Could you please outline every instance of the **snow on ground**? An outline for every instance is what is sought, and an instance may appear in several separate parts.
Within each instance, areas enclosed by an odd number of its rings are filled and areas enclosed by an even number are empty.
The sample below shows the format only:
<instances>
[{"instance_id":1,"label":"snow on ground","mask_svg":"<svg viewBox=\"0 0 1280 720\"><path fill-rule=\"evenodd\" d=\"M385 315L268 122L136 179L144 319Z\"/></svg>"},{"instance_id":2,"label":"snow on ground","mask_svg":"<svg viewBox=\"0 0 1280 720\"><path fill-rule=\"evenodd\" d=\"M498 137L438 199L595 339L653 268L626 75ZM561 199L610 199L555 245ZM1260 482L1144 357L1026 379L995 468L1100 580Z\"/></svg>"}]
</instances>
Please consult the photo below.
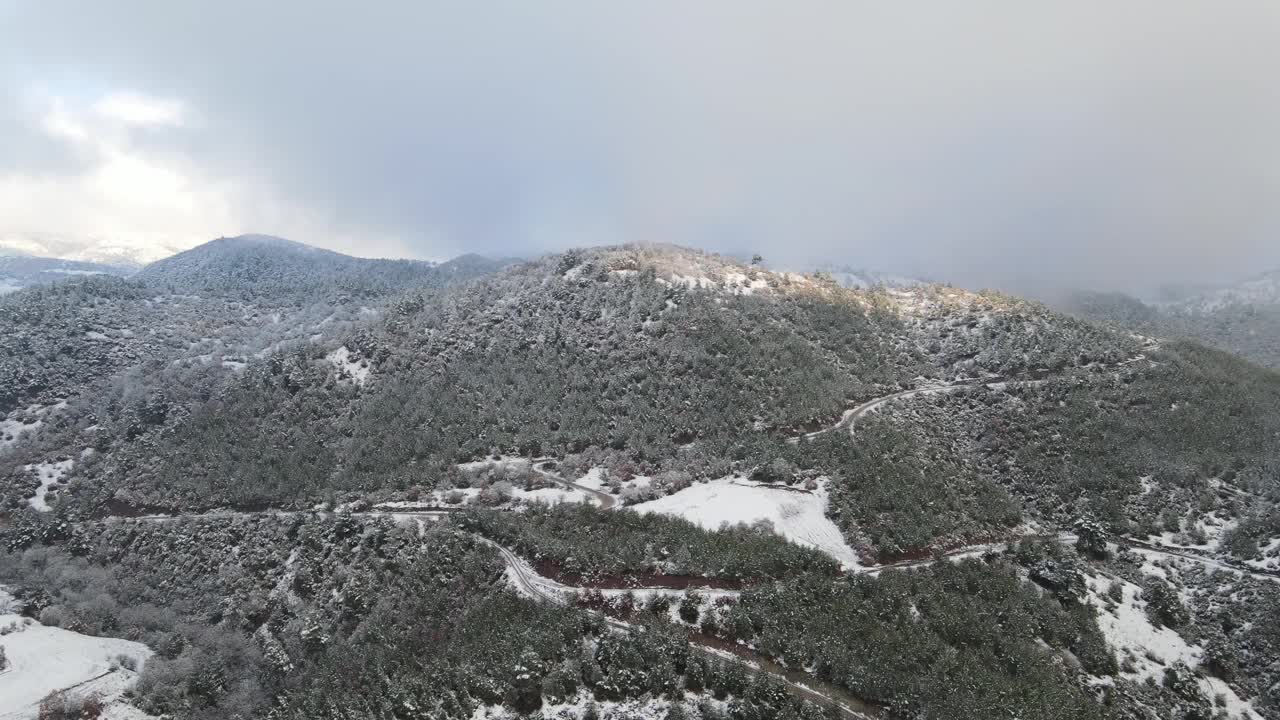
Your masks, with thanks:
<instances>
[{"instance_id":1,"label":"snow on ground","mask_svg":"<svg viewBox=\"0 0 1280 720\"><path fill-rule=\"evenodd\" d=\"M599 720L663 720L672 704L669 700L650 698L620 702L594 700L589 691L582 690L572 699L563 703L545 704L540 711L540 717L550 720L578 720L588 715L588 707L594 706ZM481 706L471 715L471 720L513 720L521 716L507 707L499 706ZM714 700L709 696L687 693L682 703L692 718L701 717L694 708L699 704L705 702L716 708L722 715L727 712L727 702Z\"/></svg>"},{"instance_id":2,"label":"snow on ground","mask_svg":"<svg viewBox=\"0 0 1280 720\"><path fill-rule=\"evenodd\" d=\"M43 421L38 420L28 424L11 417L0 421L0 450L6 449L11 446L17 443L23 434L33 431L39 428Z\"/></svg>"},{"instance_id":3,"label":"snow on ground","mask_svg":"<svg viewBox=\"0 0 1280 720\"><path fill-rule=\"evenodd\" d=\"M68 405L65 400L46 406L32 405L23 410L16 410L0 421L0 451L4 451L19 441L22 435L35 431L44 424L43 417L51 412L63 409Z\"/></svg>"},{"instance_id":4,"label":"snow on ground","mask_svg":"<svg viewBox=\"0 0 1280 720\"><path fill-rule=\"evenodd\" d=\"M465 472L474 472L491 467L513 467L518 469L522 469L530 465L531 461L527 458L516 456L499 456L497 457L485 458L480 460L457 464L458 469Z\"/></svg>"},{"instance_id":5,"label":"snow on ground","mask_svg":"<svg viewBox=\"0 0 1280 720\"><path fill-rule=\"evenodd\" d=\"M0 589L0 634L7 628L12 630L0 635L0 646L4 647L11 668L0 674L0 720L27 720L37 718L39 701L51 692L75 687L72 693L78 697L93 693L102 698L108 709L102 717L108 720L130 720L147 717L121 700L121 694L134 684L138 673L118 666L116 658L123 655L134 660L139 671L152 653L144 644L119 639L93 637L42 624L10 612L11 598Z\"/></svg>"},{"instance_id":6,"label":"snow on ground","mask_svg":"<svg viewBox=\"0 0 1280 720\"><path fill-rule=\"evenodd\" d=\"M525 490L516 486L511 489L512 499L524 502L541 502L549 504L557 504L563 502L592 502L587 494L579 490L566 488L561 486L539 488L534 490Z\"/></svg>"},{"instance_id":7,"label":"snow on ground","mask_svg":"<svg viewBox=\"0 0 1280 720\"><path fill-rule=\"evenodd\" d=\"M603 469L601 468L592 468L584 475L575 479L570 479L572 482L583 487L599 491L605 491Z\"/></svg>"},{"instance_id":8,"label":"snow on ground","mask_svg":"<svg viewBox=\"0 0 1280 720\"><path fill-rule=\"evenodd\" d=\"M856 569L860 566L857 554L845 541L839 530L825 514L827 496L825 480L813 491L802 491L784 486L763 484L737 477L728 477L704 483L698 483L670 495L651 501L630 506L632 510L643 513L653 512L683 517L705 528L715 530L726 524L751 523L761 520L768 520L776 533L798 544L824 551L847 569Z\"/></svg>"},{"instance_id":9,"label":"snow on ground","mask_svg":"<svg viewBox=\"0 0 1280 720\"><path fill-rule=\"evenodd\" d=\"M1203 648L1189 644L1176 632L1166 627L1155 627L1149 620L1145 610L1146 602L1140 599L1141 587L1120 579L1088 575L1086 579L1088 590L1088 601L1098 609L1098 625L1109 643L1117 652L1121 660L1131 659L1135 672L1121 672L1126 678L1137 681L1153 678L1157 683L1162 681L1165 667L1179 661L1194 669L1198 666L1203 655ZM1224 682L1218 678L1204 677L1199 680L1203 692L1210 698L1220 694L1226 698L1226 708L1232 717L1261 720L1261 716L1253 709L1251 704L1243 700ZM1106 592L1113 582L1122 584L1122 598L1113 610L1109 610Z\"/></svg>"},{"instance_id":10,"label":"snow on ground","mask_svg":"<svg viewBox=\"0 0 1280 720\"><path fill-rule=\"evenodd\" d=\"M74 460L69 459L53 463L41 463L24 465L24 470L36 473L40 482L39 486L34 497L28 500L29 506L38 511L46 512L52 509L46 502L46 496L52 485L61 481L74 464Z\"/></svg>"},{"instance_id":11,"label":"snow on ground","mask_svg":"<svg viewBox=\"0 0 1280 720\"><path fill-rule=\"evenodd\" d=\"M326 355L326 359L336 367L340 372L357 385L364 385L370 374L370 369L366 361L354 354L344 345Z\"/></svg>"},{"instance_id":12,"label":"snow on ground","mask_svg":"<svg viewBox=\"0 0 1280 720\"><path fill-rule=\"evenodd\" d=\"M458 507L476 502L476 497L483 491L479 488L456 488L445 490L437 490L423 494L417 501L393 501L378 503L373 507L378 510L401 510L410 512L443 507L447 508ZM547 504L557 504L563 502L591 502L591 498L585 493L579 490L556 486L527 490L506 482L501 492L508 494L510 501L528 503L539 502Z\"/></svg>"},{"instance_id":13,"label":"snow on ground","mask_svg":"<svg viewBox=\"0 0 1280 720\"><path fill-rule=\"evenodd\" d=\"M748 295L752 294L757 290L761 290L768 289L770 286L767 280L763 278L749 278L746 274L735 272L726 273L724 282L726 289L736 294Z\"/></svg>"},{"instance_id":14,"label":"snow on ground","mask_svg":"<svg viewBox=\"0 0 1280 720\"><path fill-rule=\"evenodd\" d=\"M1280 570L1280 537L1272 539L1259 550L1263 558L1259 560L1248 560L1244 562L1250 566L1260 570Z\"/></svg>"},{"instance_id":15,"label":"snow on ground","mask_svg":"<svg viewBox=\"0 0 1280 720\"><path fill-rule=\"evenodd\" d=\"M1238 524L1238 520L1233 518L1224 519L1217 516L1216 511L1205 515L1196 521L1195 527L1206 539L1204 543L1197 544L1191 541L1188 533L1182 532L1165 532L1158 536L1153 536L1152 542L1169 547L1201 550L1209 552L1217 551L1225 534Z\"/></svg>"}]
</instances>

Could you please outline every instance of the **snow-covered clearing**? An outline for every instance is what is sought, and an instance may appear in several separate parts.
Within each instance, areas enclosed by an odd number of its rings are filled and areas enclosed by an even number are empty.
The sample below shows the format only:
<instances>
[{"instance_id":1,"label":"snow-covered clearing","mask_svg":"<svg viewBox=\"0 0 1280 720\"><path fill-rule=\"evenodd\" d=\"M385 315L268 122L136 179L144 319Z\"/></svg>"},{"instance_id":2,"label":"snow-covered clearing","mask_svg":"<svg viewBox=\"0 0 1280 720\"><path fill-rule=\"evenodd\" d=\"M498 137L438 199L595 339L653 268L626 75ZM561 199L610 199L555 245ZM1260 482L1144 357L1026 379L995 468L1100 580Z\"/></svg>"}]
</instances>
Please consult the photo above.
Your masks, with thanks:
<instances>
[{"instance_id":1,"label":"snow-covered clearing","mask_svg":"<svg viewBox=\"0 0 1280 720\"><path fill-rule=\"evenodd\" d=\"M575 484L592 490L605 491L604 482L604 472L602 468L592 468L584 475L575 479L569 478Z\"/></svg>"},{"instance_id":2,"label":"snow-covered clearing","mask_svg":"<svg viewBox=\"0 0 1280 720\"><path fill-rule=\"evenodd\" d=\"M20 420L11 417L0 421L0 450L6 449L12 445L16 444L23 434L33 431L39 428L43 421L37 420L31 423L25 423Z\"/></svg>"},{"instance_id":3,"label":"snow-covered clearing","mask_svg":"<svg viewBox=\"0 0 1280 720\"><path fill-rule=\"evenodd\" d=\"M335 366L341 374L357 385L363 385L367 380L370 374L370 369L367 362L352 352L344 345L326 355L326 360Z\"/></svg>"},{"instance_id":4,"label":"snow-covered clearing","mask_svg":"<svg viewBox=\"0 0 1280 720\"><path fill-rule=\"evenodd\" d=\"M464 472L475 472L489 468L504 467L519 470L524 470L531 466L531 459L517 456L497 456L469 462L457 464L457 468Z\"/></svg>"},{"instance_id":5,"label":"snow-covered clearing","mask_svg":"<svg viewBox=\"0 0 1280 720\"><path fill-rule=\"evenodd\" d=\"M24 434L33 432L43 426L43 417L52 412L63 409L68 405L65 400L46 406L32 405L23 410L16 410L0 421L0 451L4 451L19 441Z\"/></svg>"},{"instance_id":6,"label":"snow-covered clearing","mask_svg":"<svg viewBox=\"0 0 1280 720\"><path fill-rule=\"evenodd\" d=\"M704 483L698 483L665 497L631 506L633 510L643 513L653 512L682 517L705 528L715 530L726 524L753 523L760 520L768 521L776 533L798 544L824 551L847 569L856 570L860 565L857 553L847 544L839 530L825 514L827 503L826 481L822 480L814 491L805 491L785 486L763 484L738 477L728 477Z\"/></svg>"},{"instance_id":7,"label":"snow-covered clearing","mask_svg":"<svg viewBox=\"0 0 1280 720\"><path fill-rule=\"evenodd\" d=\"M1153 678L1157 682L1161 682L1166 667L1180 661L1193 669L1199 665L1204 652L1202 647L1188 644L1178 633L1166 627L1155 627L1149 620L1145 610L1146 602L1140 599L1141 587L1120 579L1088 575L1086 579L1088 590L1088 601L1098 609L1098 626L1123 661L1126 657L1133 662L1134 671L1130 673L1121 672L1128 678L1137 681ZM1253 709L1251 704L1243 700L1222 680L1212 677L1203 677L1199 681L1202 690L1209 699L1221 694L1225 697L1227 710L1234 717L1261 720L1261 716ZM1107 591L1113 582L1122 585L1122 597L1113 610L1108 609Z\"/></svg>"},{"instance_id":8,"label":"snow-covered clearing","mask_svg":"<svg viewBox=\"0 0 1280 720\"><path fill-rule=\"evenodd\" d=\"M52 509L47 503L46 497L52 485L61 481L74 464L74 460L68 459L57 462L49 463L28 464L24 466L24 470L36 473L40 483L35 495L27 501L30 507L38 511L46 512Z\"/></svg>"},{"instance_id":9,"label":"snow-covered clearing","mask_svg":"<svg viewBox=\"0 0 1280 720\"><path fill-rule=\"evenodd\" d=\"M134 720L147 717L120 697L136 680L138 673L119 666L117 659L122 656L132 659L139 671L152 653L145 645L127 640L93 637L42 624L10 612L11 597L0 589L0 632L12 628L9 632L0 635L0 644L4 649L11 667L0 675L0 720L26 720L37 718L39 702L51 692L73 688L70 692L75 697L99 696L106 708L102 720Z\"/></svg>"},{"instance_id":10,"label":"snow-covered clearing","mask_svg":"<svg viewBox=\"0 0 1280 720\"><path fill-rule=\"evenodd\" d=\"M590 498L583 491L557 486L527 490L517 487L511 488L511 496L513 500L524 502L539 502L553 505L563 502L590 502Z\"/></svg>"}]
</instances>

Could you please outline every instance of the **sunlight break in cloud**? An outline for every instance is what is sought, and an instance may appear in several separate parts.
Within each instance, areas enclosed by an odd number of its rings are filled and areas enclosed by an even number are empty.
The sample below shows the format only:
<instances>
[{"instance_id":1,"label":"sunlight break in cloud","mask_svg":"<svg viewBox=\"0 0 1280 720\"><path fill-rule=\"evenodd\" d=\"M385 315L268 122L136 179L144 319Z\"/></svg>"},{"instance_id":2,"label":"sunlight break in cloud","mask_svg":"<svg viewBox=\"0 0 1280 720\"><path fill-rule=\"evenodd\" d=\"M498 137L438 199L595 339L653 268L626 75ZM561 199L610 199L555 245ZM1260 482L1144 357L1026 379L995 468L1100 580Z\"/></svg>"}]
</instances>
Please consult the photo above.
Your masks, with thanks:
<instances>
[{"instance_id":1,"label":"sunlight break in cloud","mask_svg":"<svg viewBox=\"0 0 1280 720\"><path fill-rule=\"evenodd\" d=\"M155 98L135 93L124 92L108 94L93 106L94 111L101 116L135 126L182 126L184 119L184 107L179 101Z\"/></svg>"},{"instance_id":2,"label":"sunlight break in cloud","mask_svg":"<svg viewBox=\"0 0 1280 720\"><path fill-rule=\"evenodd\" d=\"M71 166L56 169L0 168L0 245L30 253L93 260L149 262L216 237L255 231L274 232L322 246L348 249L357 244L367 253L403 256L405 250L396 238L351 231L337 218L281 200L279 194L251 179L220 177L184 152L173 152L171 146L148 144L158 137L181 141L189 130L190 111L183 102L132 92L110 92L91 102L77 104L62 96L46 93L33 94L28 125L76 160Z\"/></svg>"}]
</instances>

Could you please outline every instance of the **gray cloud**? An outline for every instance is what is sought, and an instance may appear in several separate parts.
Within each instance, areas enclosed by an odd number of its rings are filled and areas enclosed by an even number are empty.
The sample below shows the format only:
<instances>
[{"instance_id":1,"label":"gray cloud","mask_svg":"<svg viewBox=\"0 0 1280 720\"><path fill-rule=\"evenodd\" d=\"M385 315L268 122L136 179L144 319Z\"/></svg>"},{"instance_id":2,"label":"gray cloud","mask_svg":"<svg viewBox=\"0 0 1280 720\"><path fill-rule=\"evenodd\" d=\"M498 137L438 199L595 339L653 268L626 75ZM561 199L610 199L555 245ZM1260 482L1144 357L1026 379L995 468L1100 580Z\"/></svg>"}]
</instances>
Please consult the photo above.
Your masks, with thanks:
<instances>
[{"instance_id":1,"label":"gray cloud","mask_svg":"<svg viewBox=\"0 0 1280 720\"><path fill-rule=\"evenodd\" d=\"M525 255L572 245L651 240L760 253L779 263L838 262L1028 291L1069 284L1110 287L1237 275L1279 264L1280 87L1269 77L1280 62L1280 6L1265 2L1026 2L904 3L724 1L636 5L575 2L408 3L371 9L327 2L95 3L47 1L0 8L0 92L36 87L89 95L123 89L182 100L198 120L185 132L134 138L134 145L217 179L242 180L309 216L307 227L342 226L327 243L360 254L364 235L395 240L377 247L433 257L466 251ZM40 163L55 153L0 152L0 170ZM251 190L235 194L230 216L262 218ZM20 133L31 128L0 118L0 129Z\"/></svg>"}]
</instances>

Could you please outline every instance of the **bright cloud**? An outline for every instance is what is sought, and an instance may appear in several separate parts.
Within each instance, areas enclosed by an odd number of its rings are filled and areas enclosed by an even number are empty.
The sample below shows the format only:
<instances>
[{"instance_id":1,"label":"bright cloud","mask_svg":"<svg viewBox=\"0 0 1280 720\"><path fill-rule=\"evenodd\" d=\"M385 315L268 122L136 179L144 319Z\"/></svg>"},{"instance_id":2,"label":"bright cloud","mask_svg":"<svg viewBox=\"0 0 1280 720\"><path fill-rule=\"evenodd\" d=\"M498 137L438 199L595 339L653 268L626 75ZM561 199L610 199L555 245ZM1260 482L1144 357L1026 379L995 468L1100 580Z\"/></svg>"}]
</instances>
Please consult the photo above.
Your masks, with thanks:
<instances>
[{"instance_id":1,"label":"bright cloud","mask_svg":"<svg viewBox=\"0 0 1280 720\"><path fill-rule=\"evenodd\" d=\"M108 92L90 103L77 103L48 91L26 93L27 126L35 128L46 141L78 161L55 172L0 165L0 245L28 252L94 260L130 257L146 263L216 237L255 231L271 232L349 251L358 239L364 253L394 255L406 254L394 237L354 232L338 220L282 200L277 193L252 178L220 176L185 153L172 151L187 139L189 111L181 101L156 98L133 92Z\"/></svg>"},{"instance_id":2,"label":"bright cloud","mask_svg":"<svg viewBox=\"0 0 1280 720\"><path fill-rule=\"evenodd\" d=\"M190 3L143 0L0 2L0 177L47 192L15 216L28 228L79 226L90 233L162 233L203 238L239 231L265 232L363 253L528 255L572 245L657 240L767 256L774 263L844 262L891 272L1023 290L1069 285L1131 288L1134 284L1222 279L1279 264L1280 88L1268 71L1280 62L1280 3L1207 3L1190 0L1027 2L1016 0L904 3L714 0L698 3L497 2L492 4L379 3L364 7L298 1ZM62 115L46 102L31 123L15 122L10 95L32 87L54 87ZM53 175L54 167L70 194L40 185ZM8 214L0 217L0 236L15 229Z\"/></svg>"},{"instance_id":3,"label":"bright cloud","mask_svg":"<svg viewBox=\"0 0 1280 720\"><path fill-rule=\"evenodd\" d=\"M184 110L182 103L175 100L159 99L135 93L122 92L109 94L96 103L93 110L102 117L141 127L156 126L179 126L183 124Z\"/></svg>"}]
</instances>

